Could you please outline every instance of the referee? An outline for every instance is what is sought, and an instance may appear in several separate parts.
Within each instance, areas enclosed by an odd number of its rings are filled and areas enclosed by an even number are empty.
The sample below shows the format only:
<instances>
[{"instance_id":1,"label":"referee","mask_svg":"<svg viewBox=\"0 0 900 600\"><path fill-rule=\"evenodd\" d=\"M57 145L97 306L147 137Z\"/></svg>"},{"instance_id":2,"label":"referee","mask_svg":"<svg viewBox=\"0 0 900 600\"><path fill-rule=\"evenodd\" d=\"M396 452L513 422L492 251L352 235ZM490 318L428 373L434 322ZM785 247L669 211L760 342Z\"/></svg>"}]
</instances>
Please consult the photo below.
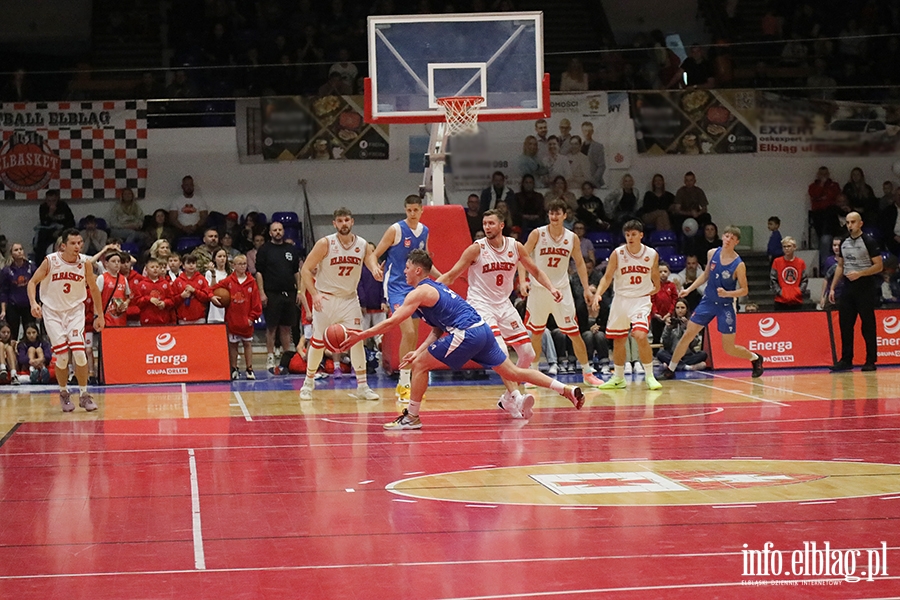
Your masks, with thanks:
<instances>
[{"instance_id":1,"label":"referee","mask_svg":"<svg viewBox=\"0 0 900 600\"><path fill-rule=\"evenodd\" d=\"M266 320L267 370L275 367L274 352L275 337L277 333L284 351L291 349L291 328L297 325L299 317L298 306L300 300L299 291L299 253L294 245L285 243L283 225L279 222L272 222L269 228L270 239L257 250L256 263L257 272L256 277Z\"/></svg>"},{"instance_id":2,"label":"referee","mask_svg":"<svg viewBox=\"0 0 900 600\"><path fill-rule=\"evenodd\" d=\"M844 281L838 309L841 338L841 359L830 368L836 372L853 370L854 337L854 328L858 315L861 322L861 328L866 347L866 361L861 371L875 371L877 356L875 305L877 285L876 275L882 271L882 258L877 245L871 236L862 232L863 222L859 213L851 211L846 217L846 225L850 234L842 241L836 269L828 295L830 302L834 303L834 289L839 281Z\"/></svg>"}]
</instances>

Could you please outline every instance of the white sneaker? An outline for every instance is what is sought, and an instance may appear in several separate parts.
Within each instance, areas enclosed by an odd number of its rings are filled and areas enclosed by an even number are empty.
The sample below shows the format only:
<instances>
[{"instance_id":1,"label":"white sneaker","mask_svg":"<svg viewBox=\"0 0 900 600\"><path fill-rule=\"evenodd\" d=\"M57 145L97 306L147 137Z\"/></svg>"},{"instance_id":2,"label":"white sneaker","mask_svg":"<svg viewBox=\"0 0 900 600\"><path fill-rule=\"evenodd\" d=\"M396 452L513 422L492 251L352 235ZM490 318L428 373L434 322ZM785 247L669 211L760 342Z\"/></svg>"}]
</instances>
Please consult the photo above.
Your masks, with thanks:
<instances>
[{"instance_id":1,"label":"white sneaker","mask_svg":"<svg viewBox=\"0 0 900 600\"><path fill-rule=\"evenodd\" d=\"M559 372L558 365L555 363L551 365L550 366L547 373L549 377L555 377Z\"/></svg>"},{"instance_id":2,"label":"white sneaker","mask_svg":"<svg viewBox=\"0 0 900 600\"><path fill-rule=\"evenodd\" d=\"M645 370L641 362L635 362L634 365L633 372L636 374L642 374L646 371Z\"/></svg>"},{"instance_id":3,"label":"white sneaker","mask_svg":"<svg viewBox=\"0 0 900 600\"><path fill-rule=\"evenodd\" d=\"M631 375L633 372L633 368L631 363L627 362L626 362L624 366L624 374L627 375Z\"/></svg>"},{"instance_id":4,"label":"white sneaker","mask_svg":"<svg viewBox=\"0 0 900 600\"><path fill-rule=\"evenodd\" d=\"M362 399L375 401L380 399L379 395L367 385L360 385L357 389L356 396L358 399Z\"/></svg>"},{"instance_id":5,"label":"white sneaker","mask_svg":"<svg viewBox=\"0 0 900 600\"><path fill-rule=\"evenodd\" d=\"M530 394L519 394L516 400L516 406L521 418L526 419L530 419L533 415L533 408L535 401L534 395Z\"/></svg>"},{"instance_id":6,"label":"white sneaker","mask_svg":"<svg viewBox=\"0 0 900 600\"><path fill-rule=\"evenodd\" d=\"M307 378L301 388L300 393L300 400L312 400L312 393L315 387L315 383Z\"/></svg>"},{"instance_id":7,"label":"white sneaker","mask_svg":"<svg viewBox=\"0 0 900 600\"><path fill-rule=\"evenodd\" d=\"M14 371L12 371L10 377L10 381L11 385L20 385L20 381L18 377L18 374Z\"/></svg>"},{"instance_id":8,"label":"white sneaker","mask_svg":"<svg viewBox=\"0 0 900 600\"><path fill-rule=\"evenodd\" d=\"M270 354L267 356L266 363L266 368L267 370L272 369L274 369L275 365L275 360L274 355Z\"/></svg>"},{"instance_id":9,"label":"white sneaker","mask_svg":"<svg viewBox=\"0 0 900 600\"><path fill-rule=\"evenodd\" d=\"M509 413L512 418L523 418L520 409L520 403L521 393L516 390L511 395L509 391L502 394L498 402L498 406L505 411Z\"/></svg>"},{"instance_id":10,"label":"white sneaker","mask_svg":"<svg viewBox=\"0 0 900 600\"><path fill-rule=\"evenodd\" d=\"M603 364L600 371L602 375L609 375L610 373L610 368L608 364Z\"/></svg>"}]
</instances>

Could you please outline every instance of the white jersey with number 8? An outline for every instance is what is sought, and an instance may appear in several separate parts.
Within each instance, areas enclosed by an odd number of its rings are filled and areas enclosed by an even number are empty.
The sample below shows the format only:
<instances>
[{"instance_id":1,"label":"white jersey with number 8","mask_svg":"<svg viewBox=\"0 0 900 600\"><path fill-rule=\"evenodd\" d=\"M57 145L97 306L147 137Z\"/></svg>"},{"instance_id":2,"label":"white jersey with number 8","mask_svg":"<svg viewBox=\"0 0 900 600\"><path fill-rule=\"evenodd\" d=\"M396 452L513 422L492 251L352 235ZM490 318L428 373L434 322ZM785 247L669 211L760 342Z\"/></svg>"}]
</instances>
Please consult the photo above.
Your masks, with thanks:
<instances>
[{"instance_id":1,"label":"white jersey with number 8","mask_svg":"<svg viewBox=\"0 0 900 600\"><path fill-rule=\"evenodd\" d=\"M614 277L614 289L617 296L635 298L649 296L653 290L653 284L651 276L652 268L655 262L657 253L654 249L641 244L641 250L636 254L632 254L628 251L627 246L623 245L616 249L617 268Z\"/></svg>"},{"instance_id":2,"label":"white jersey with number 8","mask_svg":"<svg viewBox=\"0 0 900 600\"><path fill-rule=\"evenodd\" d=\"M486 238L475 241L480 247L478 258L468 268L468 300L479 300L488 304L499 304L508 302L513 290L519 256L517 244L514 239L507 237L502 237L503 243L499 249L494 248Z\"/></svg>"},{"instance_id":3,"label":"white jersey with number 8","mask_svg":"<svg viewBox=\"0 0 900 600\"><path fill-rule=\"evenodd\" d=\"M577 237L571 230L564 229L562 236L555 240L549 230L549 225L536 229L539 233L538 241L533 251L532 257L538 268L548 276L552 285L559 290L569 287L569 276L568 271L571 254L574 248L579 248ZM543 287L538 281L532 280L532 285Z\"/></svg>"},{"instance_id":4,"label":"white jersey with number 8","mask_svg":"<svg viewBox=\"0 0 900 600\"><path fill-rule=\"evenodd\" d=\"M316 273L315 284L317 291L345 298L357 296L357 289L362 271L367 244L366 240L359 236L355 236L355 240L347 247L342 244L337 233L326 236L328 247L327 254L319 264Z\"/></svg>"}]
</instances>

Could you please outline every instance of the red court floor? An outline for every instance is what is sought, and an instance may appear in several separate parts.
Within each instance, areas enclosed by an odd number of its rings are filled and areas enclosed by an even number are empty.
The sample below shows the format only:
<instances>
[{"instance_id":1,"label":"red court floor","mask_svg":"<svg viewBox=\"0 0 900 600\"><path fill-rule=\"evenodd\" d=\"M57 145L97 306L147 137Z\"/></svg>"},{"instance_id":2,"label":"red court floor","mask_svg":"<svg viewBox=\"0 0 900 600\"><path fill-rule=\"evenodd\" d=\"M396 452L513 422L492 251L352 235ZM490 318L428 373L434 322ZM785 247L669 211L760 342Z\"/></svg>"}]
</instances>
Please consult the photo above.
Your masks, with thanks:
<instances>
[{"instance_id":1,"label":"red court floor","mask_svg":"<svg viewBox=\"0 0 900 600\"><path fill-rule=\"evenodd\" d=\"M448 382L429 391L420 432L383 432L381 425L395 415L394 401L357 402L328 382L312 402L298 402L296 380L168 389L107 390L97 394L101 411L58 415L52 393L0 392L0 414L6 435L0 449L0 599L194 598L199 599L380 598L900 598L900 370L881 370L876 379L859 373L836 376L819 372L787 374L755 382L744 376L706 376L667 384L662 393L650 395L637 382L623 392L589 392L586 408L578 412L550 392L541 394L531 422L514 421L494 406L500 389L493 380L474 386ZM830 572L816 576L828 543ZM777 576L748 560L763 560Z\"/></svg>"}]
</instances>

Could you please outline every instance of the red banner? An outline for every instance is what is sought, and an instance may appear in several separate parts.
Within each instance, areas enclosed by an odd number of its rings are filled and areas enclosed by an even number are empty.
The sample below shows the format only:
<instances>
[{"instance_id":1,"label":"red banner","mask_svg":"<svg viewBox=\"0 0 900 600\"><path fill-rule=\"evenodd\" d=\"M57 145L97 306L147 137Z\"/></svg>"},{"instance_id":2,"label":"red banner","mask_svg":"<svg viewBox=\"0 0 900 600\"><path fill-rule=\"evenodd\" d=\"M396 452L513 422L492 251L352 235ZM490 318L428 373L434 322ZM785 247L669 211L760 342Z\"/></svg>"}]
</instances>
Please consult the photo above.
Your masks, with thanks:
<instances>
[{"instance_id":1,"label":"red banner","mask_svg":"<svg viewBox=\"0 0 900 600\"><path fill-rule=\"evenodd\" d=\"M105 328L101 335L101 351L104 382L108 384L151 383L175 383L199 381L228 381L230 373L226 330L224 324L205 325Z\"/></svg>"},{"instance_id":2,"label":"red banner","mask_svg":"<svg viewBox=\"0 0 900 600\"><path fill-rule=\"evenodd\" d=\"M828 366L832 364L831 343L826 312L737 313L737 327L735 343L765 357L765 368L810 367ZM725 353L722 348L722 335L717 331L715 323L711 323L709 329L709 349L714 369L749 368L749 363L745 360L737 359Z\"/></svg>"},{"instance_id":3,"label":"red banner","mask_svg":"<svg viewBox=\"0 0 900 600\"><path fill-rule=\"evenodd\" d=\"M896 309L875 310L876 320L877 364L883 365L900 364L900 310ZM862 337L860 322L858 318L854 328L854 364L862 364L866 359L865 343ZM831 312L832 325L834 333L834 343L837 354L837 359L841 359L841 336L839 322L839 314L836 310Z\"/></svg>"}]
</instances>

